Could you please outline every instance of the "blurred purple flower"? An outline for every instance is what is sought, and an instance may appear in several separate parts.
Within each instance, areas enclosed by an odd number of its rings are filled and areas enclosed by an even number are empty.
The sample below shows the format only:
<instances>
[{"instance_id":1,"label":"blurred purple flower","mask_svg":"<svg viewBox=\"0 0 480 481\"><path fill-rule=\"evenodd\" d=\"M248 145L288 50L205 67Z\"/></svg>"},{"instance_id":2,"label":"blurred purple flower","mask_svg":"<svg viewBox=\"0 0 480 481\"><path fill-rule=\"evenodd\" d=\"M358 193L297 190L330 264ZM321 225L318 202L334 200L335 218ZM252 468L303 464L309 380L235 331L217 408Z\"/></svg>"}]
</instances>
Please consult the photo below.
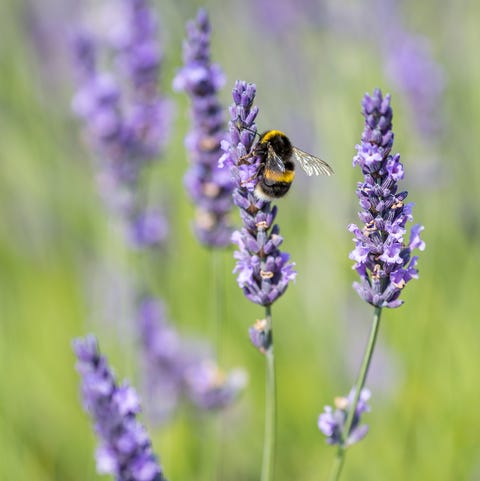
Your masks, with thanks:
<instances>
[{"instance_id":1,"label":"blurred purple flower","mask_svg":"<svg viewBox=\"0 0 480 481\"><path fill-rule=\"evenodd\" d=\"M258 0L250 2L254 10L253 16L263 30L268 29L275 33L290 33L296 29L304 29L313 24L317 29L325 23L325 3L317 0Z\"/></svg>"},{"instance_id":2,"label":"blurred purple flower","mask_svg":"<svg viewBox=\"0 0 480 481\"><path fill-rule=\"evenodd\" d=\"M192 402L199 408L207 410L217 410L225 408L232 404L247 384L247 375L243 369L233 369L227 374L222 371L213 361L207 359L202 361L193 363L187 368L184 374L187 389L187 393Z\"/></svg>"},{"instance_id":3,"label":"blurred purple flower","mask_svg":"<svg viewBox=\"0 0 480 481\"><path fill-rule=\"evenodd\" d=\"M246 384L246 376L243 370L235 369L227 373L223 373L212 359L183 339L167 321L164 305L159 300L152 298L144 298L140 305L139 318L144 360L145 388L147 395L147 408L153 420L163 422L169 418L178 404L181 397L187 397L196 407L206 410L215 410L222 409L232 404Z\"/></svg>"},{"instance_id":4,"label":"blurred purple flower","mask_svg":"<svg viewBox=\"0 0 480 481\"><path fill-rule=\"evenodd\" d=\"M368 432L368 425L359 425L361 416L365 412L369 412L370 408L367 403L370 398L370 391L364 387L361 392L356 408L351 429L347 436L343 431L348 415L348 411L353 401L355 391L353 388L348 397L339 397L335 398L335 410L330 406L324 406L324 412L319 415L318 422L318 426L320 430L327 438L327 443L332 445L341 443L343 438L345 438L345 445L348 446L357 442L364 438Z\"/></svg>"},{"instance_id":5,"label":"blurred purple flower","mask_svg":"<svg viewBox=\"0 0 480 481\"><path fill-rule=\"evenodd\" d=\"M218 167L218 161L222 153L220 145L226 134L224 109L218 99L218 93L225 83L225 78L219 66L211 63L210 52L210 42L211 28L206 11L199 10L196 20L187 23L187 37L184 43L183 52L184 66L176 75L173 84L175 90L185 91L191 99L191 110L192 128L186 139L186 146L190 156L191 165L185 177L185 184L191 198L197 207L194 230L201 244L212 247L224 247L230 244L231 229L227 217L233 205L232 200L233 182L229 172Z\"/></svg>"},{"instance_id":6,"label":"blurred purple flower","mask_svg":"<svg viewBox=\"0 0 480 481\"><path fill-rule=\"evenodd\" d=\"M370 0L369 8L363 8L362 13L367 12L368 18L364 19L368 28L375 36L371 39L376 45L380 45L385 71L391 83L402 93L411 113L413 123L423 136L432 136L437 133L442 126L443 117L440 112L446 80L446 74L442 65L435 60L432 50L432 44L430 38L425 35L414 34L405 28L402 14L398 0ZM369 15L369 11L375 11L375 16ZM359 23L365 28L364 22ZM358 25L358 15L355 21Z\"/></svg>"},{"instance_id":7,"label":"blurred purple flower","mask_svg":"<svg viewBox=\"0 0 480 481\"><path fill-rule=\"evenodd\" d=\"M285 292L290 281L295 279L294 264L289 263L289 254L280 252L278 248L284 240L279 233L279 226L273 224L277 213L277 207L272 207L270 202L258 199L253 192L258 181L259 159L255 156L248 156L254 145L256 126L254 122L259 109L253 106L256 90L255 85L241 81L237 81L232 93L234 102L230 109L229 136L222 143L222 147L225 152L220 159L219 166L230 168L236 185L233 195L233 201L240 209L243 227L232 234L232 240L239 248L234 254L237 261L234 273L238 274L237 281L250 301L268 307Z\"/></svg>"},{"instance_id":8,"label":"blurred purple flower","mask_svg":"<svg viewBox=\"0 0 480 481\"><path fill-rule=\"evenodd\" d=\"M265 354L269 347L272 343L272 334L270 329L268 331L266 318L260 320L256 320L255 324L249 328L249 334L250 340L254 347L258 349L260 353Z\"/></svg>"},{"instance_id":9,"label":"blurred purple flower","mask_svg":"<svg viewBox=\"0 0 480 481\"><path fill-rule=\"evenodd\" d=\"M170 103L161 96L157 88L161 64L161 55L156 39L156 17L146 0L122 0L118 9L119 20L113 41L100 43L96 35L79 28L72 37L71 43L78 85L78 89L72 100L73 111L84 123L86 138L96 154L99 181L98 185L105 200L112 210L119 213L128 221L138 222L140 217L151 218L143 205L139 191L139 176L144 166L158 156L165 144L171 116ZM105 53L113 57L112 69L99 70L97 56ZM138 231L138 226L133 225L129 231ZM158 243L149 240L145 246Z\"/></svg>"},{"instance_id":10,"label":"blurred purple flower","mask_svg":"<svg viewBox=\"0 0 480 481\"><path fill-rule=\"evenodd\" d=\"M158 300L151 298L144 298L140 304L138 317L142 348L141 352L143 364L144 387L146 395L146 408L150 418L154 421L161 423L168 420L178 404L182 389L185 361L180 338L177 332L167 321L164 305Z\"/></svg>"},{"instance_id":11,"label":"blurred purple flower","mask_svg":"<svg viewBox=\"0 0 480 481\"><path fill-rule=\"evenodd\" d=\"M435 61L431 52L431 46L427 37L411 34L399 27L395 29L389 28L385 35L387 40L384 51L386 71L391 80L405 96L413 114L413 120L422 134L431 136L437 132L441 126L441 116L438 111L440 106L445 85L445 76L442 66Z\"/></svg>"},{"instance_id":12,"label":"blurred purple flower","mask_svg":"<svg viewBox=\"0 0 480 481\"><path fill-rule=\"evenodd\" d=\"M133 217L129 224L130 229L129 238L132 246L139 249L150 247L161 246L166 242L169 231L169 226L165 215L157 210L146 210Z\"/></svg>"},{"instance_id":13,"label":"blurred purple flower","mask_svg":"<svg viewBox=\"0 0 480 481\"><path fill-rule=\"evenodd\" d=\"M372 96L366 94L362 103L362 112L365 118L365 126L362 136L362 143L356 146L357 154L353 160L353 165L359 165L364 176L363 182L358 183L357 194L362 211L358 215L364 225L363 230L351 223L348 228L354 235L355 248L349 256L356 262L354 266L361 278L361 283L354 282L354 287L362 299L377 307L398 307L404 302L399 299L401 291L409 280L419 277L416 265L418 257L411 255L413 248L423 250L426 246L419 236L424 227L416 225L412 228L409 242L405 244L406 222L412 220L412 204L404 204L407 195L406 191L398 192L398 181L402 179L404 174L399 154L391 155L391 149L393 145L392 114L389 94L383 99L381 91L377 89Z\"/></svg>"},{"instance_id":14,"label":"blurred purple flower","mask_svg":"<svg viewBox=\"0 0 480 481\"><path fill-rule=\"evenodd\" d=\"M152 450L151 442L145 428L136 420L136 416L140 411L140 402L135 390L126 383L118 386L105 358L100 355L97 341L94 336L90 336L74 340L73 346L77 359L76 367L82 378L82 393L85 409L91 416L95 424L95 429L100 441L96 452L97 470L100 474L111 474L119 481L164 481L162 470Z\"/></svg>"}]
</instances>

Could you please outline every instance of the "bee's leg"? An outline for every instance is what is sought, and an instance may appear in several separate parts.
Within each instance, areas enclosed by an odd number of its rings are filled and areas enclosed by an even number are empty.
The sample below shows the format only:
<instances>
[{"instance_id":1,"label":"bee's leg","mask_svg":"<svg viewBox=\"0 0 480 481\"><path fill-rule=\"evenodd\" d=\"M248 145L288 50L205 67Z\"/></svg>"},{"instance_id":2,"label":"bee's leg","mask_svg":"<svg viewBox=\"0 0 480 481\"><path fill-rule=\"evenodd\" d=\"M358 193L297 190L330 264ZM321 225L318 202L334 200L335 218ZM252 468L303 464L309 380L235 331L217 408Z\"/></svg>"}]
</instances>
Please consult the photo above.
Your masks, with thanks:
<instances>
[{"instance_id":1,"label":"bee's leg","mask_svg":"<svg viewBox=\"0 0 480 481\"><path fill-rule=\"evenodd\" d=\"M241 186L243 186L260 176L263 172L263 166L260 166L260 167L254 175L247 179L241 182Z\"/></svg>"},{"instance_id":2,"label":"bee's leg","mask_svg":"<svg viewBox=\"0 0 480 481\"><path fill-rule=\"evenodd\" d=\"M257 154L255 152L253 149L251 152L242 156L238 159L238 165L242 165L247 163L247 160Z\"/></svg>"}]
</instances>

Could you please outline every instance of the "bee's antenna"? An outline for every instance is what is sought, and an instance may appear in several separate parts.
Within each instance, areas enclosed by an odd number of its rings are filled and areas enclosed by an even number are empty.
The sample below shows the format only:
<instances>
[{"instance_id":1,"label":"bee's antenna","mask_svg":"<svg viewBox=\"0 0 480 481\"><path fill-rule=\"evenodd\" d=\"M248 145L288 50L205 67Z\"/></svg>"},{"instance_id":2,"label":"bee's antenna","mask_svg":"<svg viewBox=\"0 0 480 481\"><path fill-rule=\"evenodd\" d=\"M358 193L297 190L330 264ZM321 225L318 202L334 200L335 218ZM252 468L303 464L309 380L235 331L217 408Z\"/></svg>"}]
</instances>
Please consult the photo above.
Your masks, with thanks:
<instances>
[{"instance_id":1,"label":"bee's antenna","mask_svg":"<svg viewBox=\"0 0 480 481\"><path fill-rule=\"evenodd\" d=\"M238 130L246 130L254 134L254 135L258 135L260 138L260 134L257 131L250 128L245 125L243 121L239 118L236 119L235 124Z\"/></svg>"}]
</instances>

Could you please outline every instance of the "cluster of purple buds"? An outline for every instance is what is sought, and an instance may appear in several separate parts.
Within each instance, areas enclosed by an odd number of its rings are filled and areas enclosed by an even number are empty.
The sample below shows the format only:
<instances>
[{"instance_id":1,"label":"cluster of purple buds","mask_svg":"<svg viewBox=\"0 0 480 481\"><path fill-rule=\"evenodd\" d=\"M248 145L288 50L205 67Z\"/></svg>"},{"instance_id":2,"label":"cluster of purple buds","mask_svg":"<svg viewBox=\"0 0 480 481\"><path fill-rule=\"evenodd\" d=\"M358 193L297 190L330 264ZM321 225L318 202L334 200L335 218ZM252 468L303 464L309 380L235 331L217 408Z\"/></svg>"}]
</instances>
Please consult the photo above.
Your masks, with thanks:
<instances>
[{"instance_id":1,"label":"cluster of purple buds","mask_svg":"<svg viewBox=\"0 0 480 481\"><path fill-rule=\"evenodd\" d=\"M358 183L356 192L362 209L358 216L365 226L361 229L355 224L349 225L349 229L354 235L355 248L349 257L356 262L354 266L361 279L360 283L355 282L354 287L362 299L377 307L398 307L404 302L398 298L401 292L410 279L419 277L416 267L418 257L410 255L415 248L422 250L426 247L419 235L424 228L418 224L412 227L408 244L404 240L407 222L412 220L412 205L404 202L408 193L398 189L398 182L405 176L399 153L392 156L391 151L393 145L392 114L389 94L383 98L380 90L376 89L372 96L366 94L362 103L362 112L365 118L365 124L361 144L356 146L357 154L353 160L353 166L357 165L361 168L364 179Z\"/></svg>"},{"instance_id":2,"label":"cluster of purple buds","mask_svg":"<svg viewBox=\"0 0 480 481\"><path fill-rule=\"evenodd\" d=\"M225 77L219 66L211 63L210 48L211 27L206 11L200 10L195 21L187 23L187 37L184 43L183 52L184 67L179 71L174 80L174 89L187 92L191 100L191 116L192 128L186 139L186 146L189 153L191 164L185 176L185 184L189 194L196 207L196 215L194 229L196 236L202 244L212 247L224 247L230 244L231 230L227 217L232 207L232 197L233 183L228 169L221 169L217 163L222 154L221 143L226 134L224 109L218 98L218 93L225 83Z\"/></svg>"},{"instance_id":3,"label":"cluster of purple buds","mask_svg":"<svg viewBox=\"0 0 480 481\"><path fill-rule=\"evenodd\" d=\"M216 410L224 408L232 404L246 385L247 380L245 372L240 369L235 369L227 373L222 372L209 354L205 355L205 349L196 349L178 334L176 330L168 323L164 306L159 300L152 298L146 298L140 303L139 319L144 358L145 390L147 394L147 401L153 405L147 407L153 419L159 422L167 420L177 405L181 396L187 397L196 407L206 410Z\"/></svg>"},{"instance_id":4,"label":"cluster of purple buds","mask_svg":"<svg viewBox=\"0 0 480 481\"><path fill-rule=\"evenodd\" d=\"M269 348L272 344L272 333L268 326L268 323L266 319L257 319L254 325L249 328L249 334L250 340L253 345L260 353L265 354Z\"/></svg>"},{"instance_id":5,"label":"cluster of purple buds","mask_svg":"<svg viewBox=\"0 0 480 481\"><path fill-rule=\"evenodd\" d=\"M222 409L231 405L237 398L239 394L246 386L248 378L246 372L242 369L234 369L227 373L220 369L216 363L210 359L205 359L200 361L196 360L189 365L185 371L184 377L188 396L190 399L198 408L210 411Z\"/></svg>"},{"instance_id":6,"label":"cluster of purple buds","mask_svg":"<svg viewBox=\"0 0 480 481\"><path fill-rule=\"evenodd\" d=\"M364 387L361 392L356 407L351 428L348 434L343 432L348 415L349 410L354 398L355 391L353 388L348 397L338 397L334 399L335 410L330 406L325 406L324 412L319 415L318 422L318 426L320 430L327 438L327 443L333 445L338 444L342 444L346 447L359 441L365 437L368 432L368 425L359 425L362 414L371 410L367 403L370 398L370 391Z\"/></svg>"},{"instance_id":7,"label":"cluster of purple buds","mask_svg":"<svg viewBox=\"0 0 480 481\"><path fill-rule=\"evenodd\" d=\"M72 103L75 114L84 121L86 139L95 152L98 171L97 181L100 192L111 209L124 217L128 225L128 237L133 238L138 246L142 241L145 247L161 244L165 236L165 230L141 232L146 217L152 218L152 212L146 212L139 195L139 177L143 167L159 155L166 141L171 114L170 104L159 93L157 87L161 64L161 55L156 39L157 21L146 0L122 0L120 24L111 39L100 41L99 36L80 29L73 35L72 48L79 86ZM113 58L111 69L100 70L97 57L105 53L111 54Z\"/></svg>"},{"instance_id":8,"label":"cluster of purple buds","mask_svg":"<svg viewBox=\"0 0 480 481\"><path fill-rule=\"evenodd\" d=\"M233 195L233 201L240 209L243 227L232 234L232 240L238 248L234 255L237 261L234 272L238 274L237 281L250 301L267 307L279 298L286 290L290 281L295 279L294 264L289 263L289 254L280 252L279 247L284 240L279 233L279 225L274 225L277 209L268 201L258 199L254 192L259 179L260 160L257 156L251 155L254 144L256 128L255 121L259 108L253 106L256 90L255 85L241 81L237 81L232 93L234 102L230 109L229 135L222 145L224 152L219 162L220 166L230 168L236 186Z\"/></svg>"},{"instance_id":9,"label":"cluster of purple buds","mask_svg":"<svg viewBox=\"0 0 480 481\"><path fill-rule=\"evenodd\" d=\"M76 339L73 344L77 360L76 367L82 378L82 395L85 408L94 420L96 432L100 441L96 454L97 471L101 474L111 474L119 481L161 481L165 479L160 466L152 450L151 443L146 429L137 421L136 417L140 410L139 399L134 389L126 383L118 386L105 358L100 355L96 339L92 335L82 339Z\"/></svg>"}]
</instances>

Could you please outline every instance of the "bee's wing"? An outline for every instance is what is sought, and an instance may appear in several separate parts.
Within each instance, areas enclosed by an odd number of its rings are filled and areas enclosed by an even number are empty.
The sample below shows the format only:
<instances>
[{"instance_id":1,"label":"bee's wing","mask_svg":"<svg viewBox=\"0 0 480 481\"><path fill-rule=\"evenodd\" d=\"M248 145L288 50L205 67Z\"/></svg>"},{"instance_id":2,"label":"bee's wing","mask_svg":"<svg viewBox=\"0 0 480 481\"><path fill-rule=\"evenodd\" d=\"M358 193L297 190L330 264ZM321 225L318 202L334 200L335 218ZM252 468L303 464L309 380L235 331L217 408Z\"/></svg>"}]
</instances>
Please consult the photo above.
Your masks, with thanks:
<instances>
[{"instance_id":1,"label":"bee's wing","mask_svg":"<svg viewBox=\"0 0 480 481\"><path fill-rule=\"evenodd\" d=\"M323 160L299 149L293 146L293 154L294 158L300 165L305 172L310 176L314 174L317 175L321 174L330 176L334 173L333 169Z\"/></svg>"},{"instance_id":2,"label":"bee's wing","mask_svg":"<svg viewBox=\"0 0 480 481\"><path fill-rule=\"evenodd\" d=\"M268 170L281 173L285 173L285 167L284 163L280 157L275 152L272 146L268 143L268 148L266 164L265 168Z\"/></svg>"}]
</instances>

